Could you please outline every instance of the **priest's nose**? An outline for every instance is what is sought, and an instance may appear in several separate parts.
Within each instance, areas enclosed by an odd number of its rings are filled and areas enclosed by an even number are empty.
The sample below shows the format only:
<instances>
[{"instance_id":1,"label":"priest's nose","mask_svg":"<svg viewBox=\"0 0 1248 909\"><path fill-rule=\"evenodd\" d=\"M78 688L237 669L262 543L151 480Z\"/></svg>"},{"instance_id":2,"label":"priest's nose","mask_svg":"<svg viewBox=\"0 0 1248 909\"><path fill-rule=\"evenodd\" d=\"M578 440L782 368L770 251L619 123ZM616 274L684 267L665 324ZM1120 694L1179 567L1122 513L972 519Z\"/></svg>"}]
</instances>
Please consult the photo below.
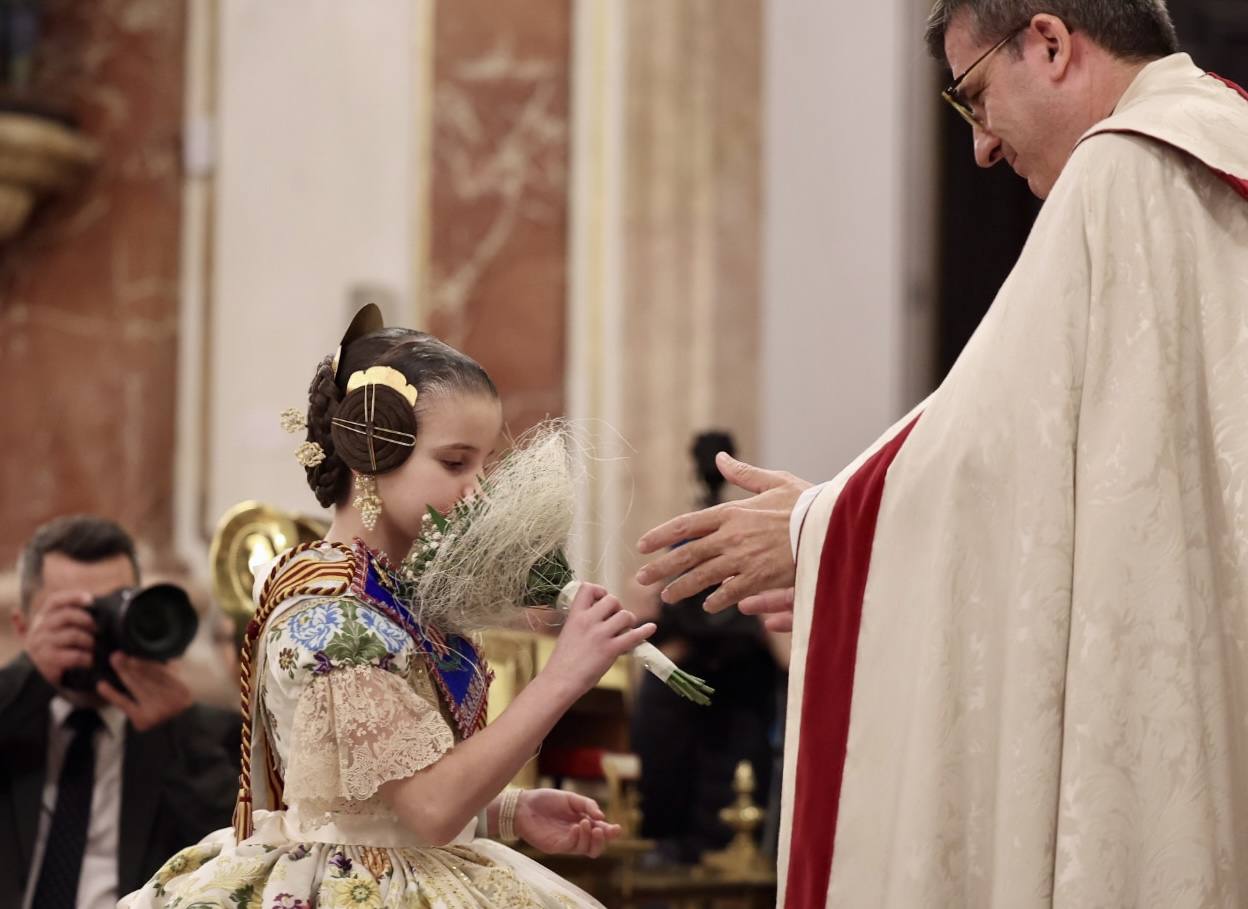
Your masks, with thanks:
<instances>
[{"instance_id":1,"label":"priest's nose","mask_svg":"<svg viewBox=\"0 0 1248 909\"><path fill-rule=\"evenodd\" d=\"M974 153L977 164L983 168L990 168L1003 159L1002 141L991 132L977 127L974 131Z\"/></svg>"}]
</instances>

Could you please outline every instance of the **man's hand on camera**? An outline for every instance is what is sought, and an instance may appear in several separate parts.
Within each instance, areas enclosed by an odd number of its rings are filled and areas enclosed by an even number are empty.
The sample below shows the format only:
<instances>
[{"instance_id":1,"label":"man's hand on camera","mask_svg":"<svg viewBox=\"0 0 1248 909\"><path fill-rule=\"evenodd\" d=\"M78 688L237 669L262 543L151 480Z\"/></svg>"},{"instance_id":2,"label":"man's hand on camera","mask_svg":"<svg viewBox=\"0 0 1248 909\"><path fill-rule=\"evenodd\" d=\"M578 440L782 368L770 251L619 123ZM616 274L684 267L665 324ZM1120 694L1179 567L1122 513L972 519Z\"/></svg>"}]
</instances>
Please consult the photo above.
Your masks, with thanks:
<instances>
[{"instance_id":1,"label":"man's hand on camera","mask_svg":"<svg viewBox=\"0 0 1248 909\"><path fill-rule=\"evenodd\" d=\"M104 700L122 710L136 730L145 731L166 722L190 707L193 701L190 689L173 666L155 661L142 659L117 652L111 655L111 665L129 692L129 697L105 681L99 681L96 691Z\"/></svg>"},{"instance_id":2,"label":"man's hand on camera","mask_svg":"<svg viewBox=\"0 0 1248 909\"><path fill-rule=\"evenodd\" d=\"M50 685L58 687L66 669L91 667L93 659L95 624L85 607L93 601L88 593L66 591L49 595L31 611L33 615L24 640L25 650L37 670Z\"/></svg>"}]
</instances>

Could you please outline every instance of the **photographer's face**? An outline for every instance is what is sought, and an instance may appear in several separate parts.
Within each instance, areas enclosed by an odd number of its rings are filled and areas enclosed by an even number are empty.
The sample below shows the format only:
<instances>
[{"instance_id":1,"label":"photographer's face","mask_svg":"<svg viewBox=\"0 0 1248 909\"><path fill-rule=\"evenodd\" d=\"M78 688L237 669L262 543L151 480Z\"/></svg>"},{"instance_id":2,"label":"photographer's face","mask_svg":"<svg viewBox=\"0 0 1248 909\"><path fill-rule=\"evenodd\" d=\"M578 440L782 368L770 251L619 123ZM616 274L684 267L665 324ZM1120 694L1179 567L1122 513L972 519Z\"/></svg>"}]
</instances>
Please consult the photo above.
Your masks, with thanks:
<instances>
[{"instance_id":1,"label":"photographer's face","mask_svg":"<svg viewBox=\"0 0 1248 909\"><path fill-rule=\"evenodd\" d=\"M120 588L137 586L138 580L131 562L124 554L94 562L80 562L60 553L48 553L43 560L41 584L32 597L28 612L13 611L12 621L19 638L25 642L32 625L46 604L67 598L90 599L109 594Z\"/></svg>"},{"instance_id":2,"label":"photographer's face","mask_svg":"<svg viewBox=\"0 0 1248 909\"><path fill-rule=\"evenodd\" d=\"M131 562L128 557L122 554L94 562L79 562L61 553L52 552L46 555L43 563L42 582L31 603L31 619L36 615L39 608L53 596L72 593L85 594L93 598L104 596L124 587L135 587L138 581Z\"/></svg>"},{"instance_id":3,"label":"photographer's face","mask_svg":"<svg viewBox=\"0 0 1248 909\"><path fill-rule=\"evenodd\" d=\"M92 600L121 588L135 586L138 580L131 562L124 554L91 563L77 561L61 553L48 553L43 561L41 583L32 598L27 612L13 612L13 622L25 650L40 673L51 684L60 688L58 681L67 668L90 666L94 623L84 609ZM62 694L78 706L102 706L102 700L95 694L63 689Z\"/></svg>"}]
</instances>

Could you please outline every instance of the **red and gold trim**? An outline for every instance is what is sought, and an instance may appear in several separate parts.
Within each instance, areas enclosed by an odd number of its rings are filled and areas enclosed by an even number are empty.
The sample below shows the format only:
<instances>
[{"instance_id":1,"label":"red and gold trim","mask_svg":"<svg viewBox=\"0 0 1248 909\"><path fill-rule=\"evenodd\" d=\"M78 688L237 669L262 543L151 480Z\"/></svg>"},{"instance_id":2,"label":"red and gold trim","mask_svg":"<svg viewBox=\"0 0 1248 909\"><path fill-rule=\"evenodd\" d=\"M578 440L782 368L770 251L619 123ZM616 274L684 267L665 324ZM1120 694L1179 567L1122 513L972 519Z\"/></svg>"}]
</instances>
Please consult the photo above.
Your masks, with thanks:
<instances>
[{"instance_id":1,"label":"red and gold trim","mask_svg":"<svg viewBox=\"0 0 1248 909\"><path fill-rule=\"evenodd\" d=\"M804 690L813 694L803 699L796 771L796 783L785 909L823 909L828 894L849 728L858 639L877 521L888 470L916 423L917 417L861 466L844 487L834 505L822 551L805 668Z\"/></svg>"},{"instance_id":2,"label":"red and gold trim","mask_svg":"<svg viewBox=\"0 0 1248 909\"><path fill-rule=\"evenodd\" d=\"M253 749L253 665L257 643L275 607L292 597L310 595L336 596L348 592L354 572L354 556L350 547L316 542L294 547L282 556L272 570L261 591L256 612L247 627L240 655L240 695L242 714L240 784L233 821L237 841L241 842L253 834L253 796L251 770ZM274 758L270 751L265 770L273 807L281 804L283 783ZM346 556L346 560L330 562L307 560L291 565L298 557L314 549L323 551L330 546Z\"/></svg>"}]
</instances>

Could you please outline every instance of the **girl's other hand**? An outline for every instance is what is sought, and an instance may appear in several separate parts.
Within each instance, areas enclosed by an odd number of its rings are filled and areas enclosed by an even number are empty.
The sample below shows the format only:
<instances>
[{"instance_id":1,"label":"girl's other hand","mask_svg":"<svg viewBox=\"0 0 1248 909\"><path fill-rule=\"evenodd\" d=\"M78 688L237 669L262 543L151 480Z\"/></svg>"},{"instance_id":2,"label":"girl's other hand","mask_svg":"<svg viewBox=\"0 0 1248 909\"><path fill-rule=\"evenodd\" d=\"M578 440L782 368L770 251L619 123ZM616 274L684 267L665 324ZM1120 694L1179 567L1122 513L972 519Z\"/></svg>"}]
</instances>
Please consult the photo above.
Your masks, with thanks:
<instances>
[{"instance_id":1,"label":"girl's other hand","mask_svg":"<svg viewBox=\"0 0 1248 909\"><path fill-rule=\"evenodd\" d=\"M522 792L516 807L515 832L525 842L547 854L569 854L599 857L609 841L619 836L621 831L619 825L607 823L604 814L594 800L578 794L554 789L535 789Z\"/></svg>"}]
</instances>

